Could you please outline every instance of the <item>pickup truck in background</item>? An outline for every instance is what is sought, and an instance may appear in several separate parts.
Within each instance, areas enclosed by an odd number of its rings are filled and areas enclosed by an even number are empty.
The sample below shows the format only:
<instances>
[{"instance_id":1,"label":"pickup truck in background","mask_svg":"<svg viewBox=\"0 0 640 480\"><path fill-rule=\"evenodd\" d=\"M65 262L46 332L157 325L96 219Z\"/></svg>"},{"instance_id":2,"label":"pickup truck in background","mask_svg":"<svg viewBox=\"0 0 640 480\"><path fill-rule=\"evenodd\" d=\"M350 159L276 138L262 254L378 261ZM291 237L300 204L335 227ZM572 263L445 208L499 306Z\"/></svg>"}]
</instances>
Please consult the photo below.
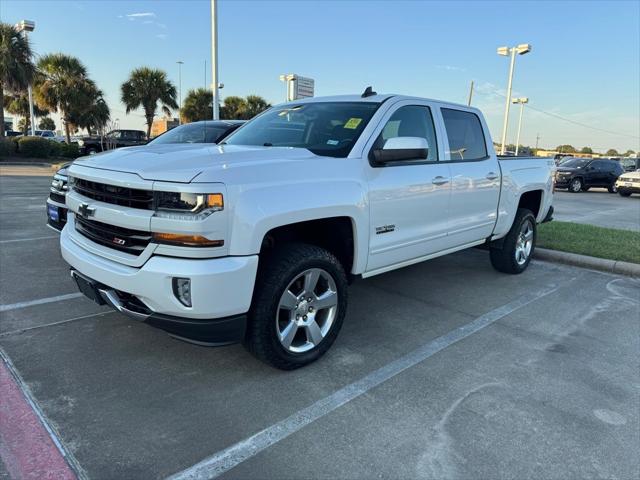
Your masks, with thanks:
<instances>
[{"instance_id":1,"label":"pickup truck in background","mask_svg":"<svg viewBox=\"0 0 640 480\"><path fill-rule=\"evenodd\" d=\"M218 145L150 145L142 149L122 149L77 161L69 167L68 221L61 234L61 250L81 291L89 298L185 340L210 346L241 342L258 358L280 369L294 369L318 359L335 341L347 311L347 285L356 278L368 277L475 246L486 245L492 265L499 271L518 275L527 268L535 247L537 225L552 216L554 159L528 158L497 159L482 112L474 108L440 101L396 95L378 95L369 88L361 95L312 98L275 106L242 126Z\"/></svg>"},{"instance_id":2,"label":"pickup truck in background","mask_svg":"<svg viewBox=\"0 0 640 480\"><path fill-rule=\"evenodd\" d=\"M145 145L148 140L145 132L137 130L112 130L104 135L104 137L96 136L87 136L79 138L77 142L81 155L90 155L108 150L129 146L134 146Z\"/></svg>"}]
</instances>

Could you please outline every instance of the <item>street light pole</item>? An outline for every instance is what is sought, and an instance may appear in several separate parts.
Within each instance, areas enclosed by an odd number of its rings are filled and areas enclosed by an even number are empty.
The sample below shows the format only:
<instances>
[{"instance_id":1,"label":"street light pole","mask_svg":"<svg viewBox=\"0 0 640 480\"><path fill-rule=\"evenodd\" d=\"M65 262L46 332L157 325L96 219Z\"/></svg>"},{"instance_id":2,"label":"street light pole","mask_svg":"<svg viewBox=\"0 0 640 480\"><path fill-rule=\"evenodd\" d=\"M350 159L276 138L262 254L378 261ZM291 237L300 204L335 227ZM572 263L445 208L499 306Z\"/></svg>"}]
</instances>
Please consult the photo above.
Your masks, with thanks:
<instances>
[{"instance_id":1,"label":"street light pole","mask_svg":"<svg viewBox=\"0 0 640 480\"><path fill-rule=\"evenodd\" d=\"M35 22L27 20L22 20L14 27L18 32L22 32L24 36L28 39L28 32L34 31L35 27ZM28 97L30 114L31 134L35 136L35 121L33 99L32 88L30 83L28 86Z\"/></svg>"},{"instance_id":2,"label":"street light pole","mask_svg":"<svg viewBox=\"0 0 640 480\"><path fill-rule=\"evenodd\" d=\"M511 100L513 75L515 63L515 54L523 55L531 51L531 46L528 44L520 44L515 47L500 47L496 50L498 54L504 56L511 56L506 99L501 144L500 154L504 156L506 149L506 141L508 126L508 122Z\"/></svg>"},{"instance_id":3,"label":"street light pole","mask_svg":"<svg viewBox=\"0 0 640 480\"><path fill-rule=\"evenodd\" d=\"M528 97L524 97L520 98L515 98L511 101L514 103L519 103L521 107L520 110L518 127L517 134L516 143L515 156L518 156L520 142L520 138L522 122L524 106L528 101Z\"/></svg>"},{"instance_id":4,"label":"street light pole","mask_svg":"<svg viewBox=\"0 0 640 480\"><path fill-rule=\"evenodd\" d=\"M211 14L212 36L212 79L213 101L213 120L219 120L219 95L218 72L218 43L217 20L217 0L211 0Z\"/></svg>"},{"instance_id":5,"label":"street light pole","mask_svg":"<svg viewBox=\"0 0 640 480\"><path fill-rule=\"evenodd\" d=\"M178 114L179 120L179 125L181 125L181 103L182 99L181 78L181 68L184 62L182 61L177 61L176 63L178 64L179 68L179 86L178 93L179 97L178 100L179 110Z\"/></svg>"}]
</instances>

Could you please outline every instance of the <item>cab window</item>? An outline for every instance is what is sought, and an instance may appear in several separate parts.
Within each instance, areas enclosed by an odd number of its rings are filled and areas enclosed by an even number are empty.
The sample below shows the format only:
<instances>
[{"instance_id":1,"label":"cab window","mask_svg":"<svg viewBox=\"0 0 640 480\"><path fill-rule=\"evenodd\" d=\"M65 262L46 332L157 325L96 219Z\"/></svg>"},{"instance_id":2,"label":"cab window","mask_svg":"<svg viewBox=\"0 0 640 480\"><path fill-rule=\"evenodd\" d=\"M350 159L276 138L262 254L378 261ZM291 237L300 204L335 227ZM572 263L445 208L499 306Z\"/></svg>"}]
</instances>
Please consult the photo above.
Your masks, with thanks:
<instances>
[{"instance_id":1,"label":"cab window","mask_svg":"<svg viewBox=\"0 0 640 480\"><path fill-rule=\"evenodd\" d=\"M448 139L450 159L454 161L459 160L480 160L487 157L486 141L480 120L476 114L460 110L448 109L441 109Z\"/></svg>"},{"instance_id":2,"label":"cab window","mask_svg":"<svg viewBox=\"0 0 640 480\"><path fill-rule=\"evenodd\" d=\"M419 159L419 162L437 161L438 159L435 129L430 108L425 106L420 106L410 105L401 107L392 114L374 143L373 150L382 149L384 145L390 138L405 137L418 137L426 139L428 146L428 155L427 159Z\"/></svg>"}]
</instances>

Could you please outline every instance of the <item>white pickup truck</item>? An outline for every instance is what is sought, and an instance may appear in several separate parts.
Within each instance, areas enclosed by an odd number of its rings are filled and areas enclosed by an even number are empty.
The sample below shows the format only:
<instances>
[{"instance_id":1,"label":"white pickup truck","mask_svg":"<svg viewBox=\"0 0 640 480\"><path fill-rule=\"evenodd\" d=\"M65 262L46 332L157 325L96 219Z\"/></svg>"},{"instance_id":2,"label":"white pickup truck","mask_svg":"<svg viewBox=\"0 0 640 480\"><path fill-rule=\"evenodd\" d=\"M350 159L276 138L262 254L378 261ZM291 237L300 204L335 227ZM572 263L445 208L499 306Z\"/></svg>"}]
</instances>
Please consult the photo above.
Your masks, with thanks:
<instances>
[{"instance_id":1,"label":"white pickup truck","mask_svg":"<svg viewBox=\"0 0 640 480\"><path fill-rule=\"evenodd\" d=\"M78 160L69 168L68 221L61 235L61 251L80 290L92 299L188 341L208 345L243 342L254 355L276 367L289 370L315 361L331 346L341 327L347 307L347 285L355 278L368 277L467 248L486 244L493 267L502 272L519 273L526 269L535 247L537 224L552 216L553 160L538 158L497 159L483 115L475 108L432 100L396 95L379 95L367 88L365 94L307 99L276 106L250 121L218 145L166 145L125 148Z\"/></svg>"}]
</instances>

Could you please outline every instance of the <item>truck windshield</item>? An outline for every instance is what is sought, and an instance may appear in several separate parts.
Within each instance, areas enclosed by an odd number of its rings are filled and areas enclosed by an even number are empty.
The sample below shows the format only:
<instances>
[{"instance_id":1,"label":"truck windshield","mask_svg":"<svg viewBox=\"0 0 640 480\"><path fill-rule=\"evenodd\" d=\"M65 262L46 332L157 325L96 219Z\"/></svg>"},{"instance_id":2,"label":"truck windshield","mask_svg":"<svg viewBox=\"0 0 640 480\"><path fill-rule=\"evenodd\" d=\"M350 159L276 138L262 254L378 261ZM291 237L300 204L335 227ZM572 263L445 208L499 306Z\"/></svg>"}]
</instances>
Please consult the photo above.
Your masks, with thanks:
<instances>
[{"instance_id":1,"label":"truck windshield","mask_svg":"<svg viewBox=\"0 0 640 480\"><path fill-rule=\"evenodd\" d=\"M380 103L366 102L315 102L283 107L275 107L264 113L250 122L226 139L222 144L237 145L253 145L273 147L295 147L307 149L316 155L338 157L346 157L378 107Z\"/></svg>"}]
</instances>

